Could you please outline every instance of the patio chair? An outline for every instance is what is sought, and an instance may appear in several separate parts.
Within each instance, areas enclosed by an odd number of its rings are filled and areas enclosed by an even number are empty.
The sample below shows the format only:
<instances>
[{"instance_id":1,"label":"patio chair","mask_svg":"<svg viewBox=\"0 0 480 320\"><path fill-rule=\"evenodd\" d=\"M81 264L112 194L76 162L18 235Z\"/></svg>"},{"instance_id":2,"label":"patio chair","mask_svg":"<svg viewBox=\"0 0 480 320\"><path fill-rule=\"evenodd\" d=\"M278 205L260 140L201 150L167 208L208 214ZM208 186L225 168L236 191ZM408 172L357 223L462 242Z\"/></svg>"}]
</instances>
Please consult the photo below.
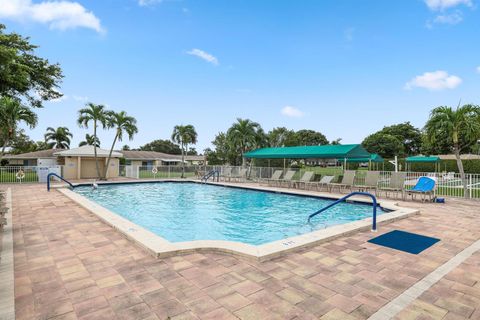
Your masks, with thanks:
<instances>
[{"instance_id":1,"label":"patio chair","mask_svg":"<svg viewBox=\"0 0 480 320\"><path fill-rule=\"evenodd\" d=\"M220 177L223 178L223 181L227 181L227 177L228 178L229 182L232 176L232 169L231 167L227 167L223 169L221 173Z\"/></svg>"},{"instance_id":2,"label":"patio chair","mask_svg":"<svg viewBox=\"0 0 480 320\"><path fill-rule=\"evenodd\" d=\"M405 199L405 190L404 186L407 175L407 173L405 172L392 172L389 182L388 186L378 188L378 192L380 196L381 195L383 191L384 192L387 199L390 192L395 193L395 198L397 198L398 193L401 193L402 197L402 199Z\"/></svg>"},{"instance_id":3,"label":"patio chair","mask_svg":"<svg viewBox=\"0 0 480 320\"><path fill-rule=\"evenodd\" d=\"M329 187L329 186L334 179L336 177L332 176L323 176L319 181L309 183L315 186L317 191L321 191L324 186L327 191Z\"/></svg>"},{"instance_id":4,"label":"patio chair","mask_svg":"<svg viewBox=\"0 0 480 320\"><path fill-rule=\"evenodd\" d=\"M248 169L244 168L242 168L238 171L240 172L236 175L234 175L233 174L232 179L234 179L238 182L243 181L241 180L246 181L246 177Z\"/></svg>"},{"instance_id":5,"label":"patio chair","mask_svg":"<svg viewBox=\"0 0 480 320\"><path fill-rule=\"evenodd\" d=\"M289 170L288 170L286 174L285 173L284 178L279 180L279 186L282 187L284 183L287 187L290 187L292 184L293 180L292 180L296 172L297 171Z\"/></svg>"},{"instance_id":6,"label":"patio chair","mask_svg":"<svg viewBox=\"0 0 480 320\"><path fill-rule=\"evenodd\" d=\"M418 179L418 180L415 186L411 189L406 191L408 195L412 195L412 201L415 195L420 194L422 197L422 202L424 202L428 194L429 198L431 202L434 196L436 184L436 180L434 178L430 177L423 176Z\"/></svg>"},{"instance_id":7,"label":"patio chair","mask_svg":"<svg viewBox=\"0 0 480 320\"><path fill-rule=\"evenodd\" d=\"M277 170L276 169L270 178L266 179L267 184L270 185L270 183L276 183L281 180L280 179L280 178L283 173L283 170Z\"/></svg>"},{"instance_id":8,"label":"patio chair","mask_svg":"<svg viewBox=\"0 0 480 320\"><path fill-rule=\"evenodd\" d=\"M367 173L365 179L365 184L363 185L359 185L358 187L359 191L367 192L368 191L373 191L376 196L377 192L377 187L380 176L380 172L378 171L367 171Z\"/></svg>"},{"instance_id":9,"label":"patio chair","mask_svg":"<svg viewBox=\"0 0 480 320\"><path fill-rule=\"evenodd\" d=\"M354 185L355 176L356 172L353 170L345 170L344 173L342 180L340 183L331 183L328 185L330 189L330 192L333 192L335 188L338 188L340 194L342 190L350 189L351 192Z\"/></svg>"},{"instance_id":10,"label":"patio chair","mask_svg":"<svg viewBox=\"0 0 480 320\"><path fill-rule=\"evenodd\" d=\"M301 180L295 181L293 183L293 187L296 188L301 188L302 184L306 190L306 188L307 184L312 181L315 175L316 174L312 171L308 171L303 174L303 176L299 179Z\"/></svg>"}]
</instances>

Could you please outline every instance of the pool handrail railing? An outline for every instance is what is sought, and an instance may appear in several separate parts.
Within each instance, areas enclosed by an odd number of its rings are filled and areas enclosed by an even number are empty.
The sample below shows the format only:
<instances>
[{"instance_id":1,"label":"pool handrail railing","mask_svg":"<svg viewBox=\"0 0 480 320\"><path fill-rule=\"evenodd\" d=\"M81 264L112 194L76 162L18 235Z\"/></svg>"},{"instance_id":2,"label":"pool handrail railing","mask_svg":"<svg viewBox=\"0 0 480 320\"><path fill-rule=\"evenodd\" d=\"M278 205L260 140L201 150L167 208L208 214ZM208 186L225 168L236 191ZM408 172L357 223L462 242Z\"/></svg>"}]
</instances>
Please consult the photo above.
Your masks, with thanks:
<instances>
[{"instance_id":1,"label":"pool handrail railing","mask_svg":"<svg viewBox=\"0 0 480 320\"><path fill-rule=\"evenodd\" d=\"M206 182L207 182L210 177L213 177L213 181L215 181L215 175L217 179L217 183L219 181L220 171L214 169L205 174L201 179L201 181Z\"/></svg>"},{"instance_id":2,"label":"pool handrail railing","mask_svg":"<svg viewBox=\"0 0 480 320\"><path fill-rule=\"evenodd\" d=\"M72 183L55 173L49 173L47 176L47 191L50 191L51 187L50 186L50 179L53 175L54 176L67 183L73 189L74 187Z\"/></svg>"},{"instance_id":3,"label":"pool handrail railing","mask_svg":"<svg viewBox=\"0 0 480 320\"><path fill-rule=\"evenodd\" d=\"M373 209L372 226L372 231L376 231L377 229L376 217L377 215L377 201L376 197L372 194L367 192L353 192L335 201L329 205L309 215L307 222L310 222L311 218L317 215L338 204L344 201L353 196L358 195L362 195L370 197L372 200Z\"/></svg>"}]
</instances>

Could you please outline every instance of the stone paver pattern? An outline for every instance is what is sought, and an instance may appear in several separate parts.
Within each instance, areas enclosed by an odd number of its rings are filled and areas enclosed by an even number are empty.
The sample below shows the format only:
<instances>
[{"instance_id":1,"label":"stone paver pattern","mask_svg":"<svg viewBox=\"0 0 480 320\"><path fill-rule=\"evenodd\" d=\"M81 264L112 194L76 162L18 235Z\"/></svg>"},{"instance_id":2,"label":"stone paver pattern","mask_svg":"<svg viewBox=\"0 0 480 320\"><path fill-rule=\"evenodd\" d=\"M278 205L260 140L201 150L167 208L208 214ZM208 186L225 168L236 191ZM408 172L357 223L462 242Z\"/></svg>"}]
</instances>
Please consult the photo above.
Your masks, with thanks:
<instances>
[{"instance_id":1,"label":"stone paver pattern","mask_svg":"<svg viewBox=\"0 0 480 320\"><path fill-rule=\"evenodd\" d=\"M402 292L480 238L480 216L479 203L449 198L446 205L411 202L400 204L421 209L419 215L380 226L378 233L361 232L261 263L222 254L203 254L197 253L161 259L154 258L93 215L55 190L48 193L43 185L13 186L13 210L15 277L15 306L17 319L361 319L365 319ZM477 252L427 291L398 315L398 319L480 319L480 253ZM369 239L394 229L398 229L440 238L440 242L417 256L368 243Z\"/></svg>"}]
</instances>

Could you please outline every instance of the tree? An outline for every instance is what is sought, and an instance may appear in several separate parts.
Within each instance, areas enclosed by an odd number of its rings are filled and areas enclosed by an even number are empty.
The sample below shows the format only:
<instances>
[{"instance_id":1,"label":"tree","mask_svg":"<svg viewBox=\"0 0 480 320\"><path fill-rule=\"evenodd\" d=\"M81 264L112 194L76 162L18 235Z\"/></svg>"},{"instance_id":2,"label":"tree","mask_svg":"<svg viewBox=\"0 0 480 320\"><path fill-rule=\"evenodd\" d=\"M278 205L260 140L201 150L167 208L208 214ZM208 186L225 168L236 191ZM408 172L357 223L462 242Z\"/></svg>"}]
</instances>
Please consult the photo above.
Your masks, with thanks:
<instances>
[{"instance_id":1,"label":"tree","mask_svg":"<svg viewBox=\"0 0 480 320\"><path fill-rule=\"evenodd\" d=\"M5 149L16 135L18 125L22 122L32 129L37 125L37 115L26 106L21 103L19 99L8 97L0 97L0 132L2 143L2 149L0 155L0 162L5 154Z\"/></svg>"},{"instance_id":2,"label":"tree","mask_svg":"<svg viewBox=\"0 0 480 320\"><path fill-rule=\"evenodd\" d=\"M51 127L48 127L44 136L47 144L49 148L68 149L69 149L71 140L69 139L73 137L73 135L72 134L67 127L59 127L55 129Z\"/></svg>"},{"instance_id":3,"label":"tree","mask_svg":"<svg viewBox=\"0 0 480 320\"><path fill-rule=\"evenodd\" d=\"M146 144L145 145L140 147L139 150L144 151L152 151L164 153L169 154L175 154L173 155L181 154L182 151L178 145L169 140L165 140L159 139Z\"/></svg>"},{"instance_id":4,"label":"tree","mask_svg":"<svg viewBox=\"0 0 480 320\"><path fill-rule=\"evenodd\" d=\"M327 145L329 142L326 137L322 133L312 130L303 129L303 130L296 131L293 138L294 144L294 145L301 146Z\"/></svg>"},{"instance_id":5,"label":"tree","mask_svg":"<svg viewBox=\"0 0 480 320\"><path fill-rule=\"evenodd\" d=\"M462 149L469 145L470 147L475 144L480 136L480 107L475 105L468 104L462 106L458 105L456 109L446 106L442 106L435 108L431 111L430 117L425 126L427 137L430 142L434 143L440 139L444 139L448 137L448 141L455 155L457 164L462 180L464 191L464 196L467 197L468 188L462 161L460 155Z\"/></svg>"},{"instance_id":6,"label":"tree","mask_svg":"<svg viewBox=\"0 0 480 320\"><path fill-rule=\"evenodd\" d=\"M19 129L16 133L14 137L10 140L9 145L10 148L9 153L14 154L18 154L30 152L47 149L47 147L40 149L41 146L30 138L23 129Z\"/></svg>"},{"instance_id":7,"label":"tree","mask_svg":"<svg viewBox=\"0 0 480 320\"><path fill-rule=\"evenodd\" d=\"M87 103L85 107L79 110L79 116L77 122L80 127L88 128L88 124L93 121L93 136L96 141L98 138L97 134L97 130L99 123L104 129L107 124L107 112L103 105L96 105L92 103ZM96 165L97 177L101 177L98 161L97 152L97 147L94 143L94 156Z\"/></svg>"},{"instance_id":8,"label":"tree","mask_svg":"<svg viewBox=\"0 0 480 320\"><path fill-rule=\"evenodd\" d=\"M237 122L233 124L227 132L227 140L231 147L241 154L242 160L242 166L246 166L246 160L244 154L248 151L258 147L262 144L265 139L265 135L260 125L256 122L246 119L237 118Z\"/></svg>"},{"instance_id":9,"label":"tree","mask_svg":"<svg viewBox=\"0 0 480 320\"><path fill-rule=\"evenodd\" d=\"M395 155L404 154L404 147L401 141L396 137L392 135L379 131L366 137L362 143L362 144L367 151L371 153L376 153L385 158L391 158L395 156Z\"/></svg>"},{"instance_id":10,"label":"tree","mask_svg":"<svg viewBox=\"0 0 480 320\"><path fill-rule=\"evenodd\" d=\"M132 140L134 135L139 131L136 125L137 122L135 118L131 116L128 116L126 112L122 111L117 113L113 111L109 111L107 114L107 123L108 127L114 128L116 132L113 142L110 149L108 157L106 166L104 170L104 179L108 179L107 178L108 169L110 164L111 158L115 145L117 141L122 141L124 132L128 135L129 140Z\"/></svg>"},{"instance_id":11,"label":"tree","mask_svg":"<svg viewBox=\"0 0 480 320\"><path fill-rule=\"evenodd\" d=\"M191 147L190 147L187 152L186 154L189 155L198 155L198 153L196 149L197 148Z\"/></svg>"},{"instance_id":12,"label":"tree","mask_svg":"<svg viewBox=\"0 0 480 320\"><path fill-rule=\"evenodd\" d=\"M341 142L342 138L338 138L336 139L331 141L330 144L333 145L341 145Z\"/></svg>"},{"instance_id":13,"label":"tree","mask_svg":"<svg viewBox=\"0 0 480 320\"><path fill-rule=\"evenodd\" d=\"M129 145L123 145L121 150L124 151L130 151L131 149Z\"/></svg>"},{"instance_id":14,"label":"tree","mask_svg":"<svg viewBox=\"0 0 480 320\"><path fill-rule=\"evenodd\" d=\"M409 122L402 123L384 127L380 132L391 135L395 137L403 144L404 148L404 155L415 155L419 153L421 148L422 142L422 134L420 129L416 128Z\"/></svg>"},{"instance_id":15,"label":"tree","mask_svg":"<svg viewBox=\"0 0 480 320\"><path fill-rule=\"evenodd\" d=\"M294 140L295 132L284 127L276 127L269 131L267 135L268 145L271 147L281 147L290 146L290 145Z\"/></svg>"},{"instance_id":16,"label":"tree","mask_svg":"<svg viewBox=\"0 0 480 320\"><path fill-rule=\"evenodd\" d=\"M179 143L181 147L182 163L182 173L181 177L184 178L185 174L185 164L184 159L187 149L188 144L196 144L197 140L197 133L195 130L194 126L190 125L175 125L171 138L173 142Z\"/></svg>"},{"instance_id":17,"label":"tree","mask_svg":"<svg viewBox=\"0 0 480 320\"><path fill-rule=\"evenodd\" d=\"M227 135L223 132L219 132L215 137L212 143L215 147L215 151L210 151L207 155L207 159L209 163L214 164L219 164L234 163L236 156L235 152L232 152L229 144L227 139Z\"/></svg>"},{"instance_id":18,"label":"tree","mask_svg":"<svg viewBox=\"0 0 480 320\"><path fill-rule=\"evenodd\" d=\"M33 107L42 107L43 101L60 98L62 95L58 90L59 84L63 77L59 64L51 64L45 59L36 56L34 50L38 47L29 43L30 38L14 33L4 33L5 25L0 24L0 95L5 96L23 98Z\"/></svg>"},{"instance_id":19,"label":"tree","mask_svg":"<svg viewBox=\"0 0 480 320\"><path fill-rule=\"evenodd\" d=\"M98 137L96 139L94 136L87 133L85 136L85 140L80 142L79 145L79 147L87 145L94 145L98 148L100 148L100 141Z\"/></svg>"}]
</instances>

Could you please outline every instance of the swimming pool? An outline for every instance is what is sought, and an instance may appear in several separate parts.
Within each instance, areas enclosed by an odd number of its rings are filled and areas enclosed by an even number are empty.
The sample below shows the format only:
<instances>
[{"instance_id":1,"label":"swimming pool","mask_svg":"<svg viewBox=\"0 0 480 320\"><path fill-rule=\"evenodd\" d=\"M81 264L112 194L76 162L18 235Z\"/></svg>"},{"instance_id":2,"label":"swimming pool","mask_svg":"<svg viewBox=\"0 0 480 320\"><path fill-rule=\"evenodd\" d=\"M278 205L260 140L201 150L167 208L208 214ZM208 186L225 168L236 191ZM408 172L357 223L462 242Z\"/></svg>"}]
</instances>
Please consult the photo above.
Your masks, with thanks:
<instances>
[{"instance_id":1,"label":"swimming pool","mask_svg":"<svg viewBox=\"0 0 480 320\"><path fill-rule=\"evenodd\" d=\"M306 223L308 215L329 204L335 200L245 189L186 182L159 182L157 183L143 183L100 185L97 190L92 190L90 186L82 186L75 188L76 192L136 224L171 242L181 242L197 240L222 240L238 242L254 245L259 245L333 226L372 217L371 205L356 203L341 203L322 214L313 218L311 223ZM382 214L383 210L378 210L378 214Z\"/></svg>"}]
</instances>

